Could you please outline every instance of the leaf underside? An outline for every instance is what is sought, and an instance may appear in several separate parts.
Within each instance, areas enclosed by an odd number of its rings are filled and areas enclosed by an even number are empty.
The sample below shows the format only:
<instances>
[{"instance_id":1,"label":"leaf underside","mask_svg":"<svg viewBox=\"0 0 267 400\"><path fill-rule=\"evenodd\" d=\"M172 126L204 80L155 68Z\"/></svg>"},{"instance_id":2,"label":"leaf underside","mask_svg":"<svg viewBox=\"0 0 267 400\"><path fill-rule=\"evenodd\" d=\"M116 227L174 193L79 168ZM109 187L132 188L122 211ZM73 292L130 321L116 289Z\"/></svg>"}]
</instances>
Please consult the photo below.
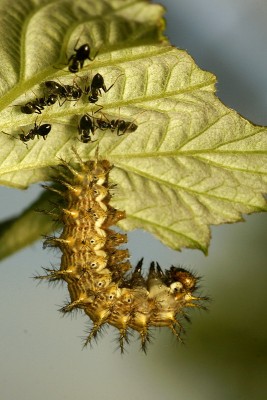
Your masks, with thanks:
<instances>
[{"instance_id":1,"label":"leaf underside","mask_svg":"<svg viewBox=\"0 0 267 400\"><path fill-rule=\"evenodd\" d=\"M207 252L210 236L209 226L241 220L242 214L266 210L266 201L262 194L267 192L267 141L266 128L254 125L221 103L215 95L216 76L200 69L186 52L172 47L162 35L163 26L163 8L145 1L112 0L106 1L39 0L10 2L0 0L1 63L0 86L0 130L14 136L0 133L0 183L5 186L24 188L35 182L50 180L51 167L60 163L60 158L75 162L72 146L75 147L83 160L93 159L98 145L100 157L109 160L114 166L111 175L112 182L117 184L112 204L127 213L127 218L120 225L124 230L144 229L154 234L169 247L178 250L184 247L197 248ZM85 85L98 72L104 77L107 88L114 83L113 87L99 98L97 105L89 103L86 95L76 102L68 101L48 107L40 114L23 115L18 106L43 96L43 81L56 80L62 84ZM138 124L137 131L118 136L115 132L97 130L93 136L94 142L85 144L79 141L77 127L80 116L98 110L100 105L104 108L97 114L109 119L123 119ZM86 61L83 69L76 75L70 73L66 65L67 59L73 52L78 39L78 46L89 42L92 56L97 53L95 61ZM17 138L22 129L27 133L34 123L51 123L52 129L46 140L36 138L26 146ZM40 229L24 234L39 237L45 216L37 214L35 220L40 219ZM2 229L7 236L6 224L2 224Z\"/></svg>"}]
</instances>

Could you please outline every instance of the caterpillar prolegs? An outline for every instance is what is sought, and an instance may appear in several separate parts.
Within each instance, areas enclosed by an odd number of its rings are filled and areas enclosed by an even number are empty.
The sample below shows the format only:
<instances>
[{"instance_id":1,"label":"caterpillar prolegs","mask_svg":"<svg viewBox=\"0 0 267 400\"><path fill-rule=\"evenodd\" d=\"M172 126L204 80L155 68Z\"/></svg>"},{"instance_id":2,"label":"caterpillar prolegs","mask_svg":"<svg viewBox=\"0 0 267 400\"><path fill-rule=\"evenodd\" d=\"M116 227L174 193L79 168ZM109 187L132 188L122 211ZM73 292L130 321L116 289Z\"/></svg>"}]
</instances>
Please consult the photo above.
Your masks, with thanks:
<instances>
[{"instance_id":1,"label":"caterpillar prolegs","mask_svg":"<svg viewBox=\"0 0 267 400\"><path fill-rule=\"evenodd\" d=\"M180 341L182 326L180 321L183 317L188 318L184 310L188 307L205 308L203 304L209 298L205 297L198 297L193 294L197 289L198 278L185 269L172 266L169 270L163 271L158 263L152 262L146 277L142 274L142 266L143 260L140 260L132 273L126 272L131 269L128 250L120 247L127 242L127 235L114 231L111 227L116 225L118 221L126 217L125 212L117 210L110 205L112 185L109 184L109 174L112 167L107 160L100 160L97 156L94 161L83 162L76 153L78 164L75 168L64 160L56 180L62 188L45 187L60 194L65 204L62 209L59 205L60 213L59 218L63 223L63 229L60 237L47 237L44 243L44 247L59 247L62 253L61 264L58 270L45 269L45 275L35 277L52 281L66 281L68 288L70 301L59 310L64 313L69 313L76 309L81 309L92 320L92 327L84 343L86 346L94 338L104 325L111 325L118 329L120 346L122 353L124 348L124 341L128 342L128 336L130 331L138 331L141 341L141 348L146 352L146 345L150 338L149 332L152 327L168 327Z\"/></svg>"}]
</instances>

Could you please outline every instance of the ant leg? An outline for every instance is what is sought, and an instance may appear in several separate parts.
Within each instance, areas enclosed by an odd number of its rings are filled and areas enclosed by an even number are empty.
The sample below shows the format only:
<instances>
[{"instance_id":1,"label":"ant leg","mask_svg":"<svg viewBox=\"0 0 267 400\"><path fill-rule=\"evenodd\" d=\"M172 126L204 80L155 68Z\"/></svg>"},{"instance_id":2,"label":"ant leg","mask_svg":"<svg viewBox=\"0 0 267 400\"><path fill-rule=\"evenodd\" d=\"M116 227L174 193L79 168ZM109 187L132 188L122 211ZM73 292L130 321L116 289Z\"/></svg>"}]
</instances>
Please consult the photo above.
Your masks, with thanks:
<instances>
[{"instance_id":1,"label":"ant leg","mask_svg":"<svg viewBox=\"0 0 267 400\"><path fill-rule=\"evenodd\" d=\"M17 140L21 140L21 138L19 138L10 134L3 131L0 131L3 133ZM22 140L23 142L26 146L28 148L26 143Z\"/></svg>"},{"instance_id":2,"label":"ant leg","mask_svg":"<svg viewBox=\"0 0 267 400\"><path fill-rule=\"evenodd\" d=\"M96 52L93 58L92 59L89 55L88 58L90 61L94 61L98 54L100 50L100 47Z\"/></svg>"},{"instance_id":3,"label":"ant leg","mask_svg":"<svg viewBox=\"0 0 267 400\"><path fill-rule=\"evenodd\" d=\"M121 122L120 117L120 107L119 109L119 117L116 122L117 122L117 132L116 131L117 136L120 136L124 134L126 132L124 132L121 134L119 134L119 130L120 120ZM116 127L114 127L114 131L116 128Z\"/></svg>"},{"instance_id":4,"label":"ant leg","mask_svg":"<svg viewBox=\"0 0 267 400\"><path fill-rule=\"evenodd\" d=\"M79 50L77 48L77 45L81 37L81 36L85 29L85 26L83 26L83 28L79 36L78 37L78 38L75 44L74 49L75 51Z\"/></svg>"},{"instance_id":5,"label":"ant leg","mask_svg":"<svg viewBox=\"0 0 267 400\"><path fill-rule=\"evenodd\" d=\"M117 130L117 135L120 136L124 134L128 131L129 132L134 132L138 127L138 126L135 122L137 118L138 117L136 117L132 122L128 123L125 124L125 127L121 134L120 135L118 131ZM144 110L139 113L136 115L138 116L146 111L147 110Z\"/></svg>"},{"instance_id":6,"label":"ant leg","mask_svg":"<svg viewBox=\"0 0 267 400\"><path fill-rule=\"evenodd\" d=\"M120 77L124 75L123 73L117 76L117 77L111 86L107 89L105 85L103 85L103 89L106 94L114 85L118 79Z\"/></svg>"},{"instance_id":7,"label":"ant leg","mask_svg":"<svg viewBox=\"0 0 267 400\"><path fill-rule=\"evenodd\" d=\"M64 98L62 103L60 103L60 98L58 98L58 102L60 107L64 105L64 104L67 100L67 98Z\"/></svg>"},{"instance_id":8,"label":"ant leg","mask_svg":"<svg viewBox=\"0 0 267 400\"><path fill-rule=\"evenodd\" d=\"M101 118L95 117L92 114L92 118L96 119L97 121L95 125L96 129L99 129L103 131L103 130L110 129L110 121L103 112L100 112ZM93 113L95 114L104 108L102 107L104 106L100 106L100 108ZM106 123L102 118L103 116L106 121ZM103 120L103 125L102 123Z\"/></svg>"},{"instance_id":9,"label":"ant leg","mask_svg":"<svg viewBox=\"0 0 267 400\"><path fill-rule=\"evenodd\" d=\"M25 134L23 130L21 131L23 131L23 135L18 138L17 137L3 131L0 131L3 133L17 140L21 140L26 146L28 150L28 146L27 143L22 139L25 138Z\"/></svg>"},{"instance_id":10,"label":"ant leg","mask_svg":"<svg viewBox=\"0 0 267 400\"><path fill-rule=\"evenodd\" d=\"M94 114L97 113L105 107L103 106L99 106L100 108L98 110L94 111ZM102 112L101 114L103 114Z\"/></svg>"}]
</instances>

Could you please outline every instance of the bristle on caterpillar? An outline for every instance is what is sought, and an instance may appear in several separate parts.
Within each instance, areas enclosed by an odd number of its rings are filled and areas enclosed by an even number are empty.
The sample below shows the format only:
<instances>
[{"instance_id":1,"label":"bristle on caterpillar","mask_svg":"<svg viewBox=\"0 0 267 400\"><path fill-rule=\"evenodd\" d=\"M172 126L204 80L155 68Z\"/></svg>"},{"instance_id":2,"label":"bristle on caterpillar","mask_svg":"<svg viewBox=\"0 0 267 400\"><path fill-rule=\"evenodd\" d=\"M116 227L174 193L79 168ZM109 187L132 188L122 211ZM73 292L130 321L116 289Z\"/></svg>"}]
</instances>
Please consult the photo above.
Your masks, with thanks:
<instances>
[{"instance_id":1,"label":"bristle on caterpillar","mask_svg":"<svg viewBox=\"0 0 267 400\"><path fill-rule=\"evenodd\" d=\"M59 310L66 314L78 309L83 310L93 323L84 343L86 347L104 326L111 325L119 330L119 345L122 353L124 349L124 342L129 343L129 337L134 331L138 332L141 342L141 349L146 352L146 346L150 339L150 332L152 327L168 327L180 341L183 329L180 321L183 317L187 319L185 309L189 307L205 308L203 304L209 298L194 296L199 278L186 270L181 268L172 267L168 270L163 271L158 263L152 262L147 277L142 272L143 258L139 262L132 273L127 272L131 269L128 250L119 247L127 242L127 235L114 231L111 227L125 217L125 212L117 210L110 205L111 194L109 190L115 186L109 184L109 174L112 168L108 160L100 160L97 155L94 161L83 162L75 151L78 164L75 168L62 159L60 171L56 180L61 186L58 190L52 187L52 191L58 193L65 204L61 210L61 220L63 224L63 230L59 237L47 237L44 242L44 247L58 247L62 253L60 269L56 270L44 269L45 276L36 276L37 279L46 279L51 282L58 281L65 281L68 287L69 295L69 301Z\"/></svg>"}]
</instances>

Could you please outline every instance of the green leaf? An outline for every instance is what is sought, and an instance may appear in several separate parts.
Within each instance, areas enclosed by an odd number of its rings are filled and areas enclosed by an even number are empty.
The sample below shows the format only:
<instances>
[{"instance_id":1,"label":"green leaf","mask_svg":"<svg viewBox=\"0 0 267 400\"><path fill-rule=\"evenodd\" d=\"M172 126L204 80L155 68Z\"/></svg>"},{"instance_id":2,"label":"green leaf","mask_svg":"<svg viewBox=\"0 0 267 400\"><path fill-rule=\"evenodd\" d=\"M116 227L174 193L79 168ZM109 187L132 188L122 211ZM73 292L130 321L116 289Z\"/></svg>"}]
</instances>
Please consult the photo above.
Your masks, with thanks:
<instances>
[{"instance_id":1,"label":"green leaf","mask_svg":"<svg viewBox=\"0 0 267 400\"><path fill-rule=\"evenodd\" d=\"M84 160L95 157L95 150L99 145L99 154L114 164L111 176L117 187L113 201L114 205L127 213L127 219L121 222L121 227L127 230L142 228L154 234L166 245L178 250L183 247L198 248L207 253L210 236L210 225L242 220L242 214L266 210L266 202L262 194L267 191L267 136L265 127L255 126L221 103L215 95L215 76L198 68L191 57L184 51L173 48L162 36L163 23L162 18L163 9L146 1L113 0L109 1L30 1L26 3L20 0L13 4L0 0L0 31L2 39L2 69L0 84L2 95L0 103L1 130L18 138L21 126L27 133L34 123L51 123L52 129L46 141L36 138L28 143L28 148L20 141L3 133L0 136L0 182L5 185L21 188L42 180L49 180L50 174L49 167L58 164L60 157L69 161L75 158L71 148L75 147ZM138 125L137 131L118 136L114 132L97 130L93 138L96 142L84 144L78 140L77 128L79 117L85 113L93 114L99 107L89 103L86 95L77 102L66 101L63 105L56 104L45 109L41 116L22 114L18 106L43 95L43 81L56 80L64 84L88 85L97 72L104 77L107 88L114 83L113 87L98 99L103 108L97 115L103 118L131 120ZM87 42L91 45L91 56L99 52L93 62L86 61L84 67L77 76L70 73L66 66L66 56L73 54L78 39L78 46Z\"/></svg>"},{"instance_id":2,"label":"green leaf","mask_svg":"<svg viewBox=\"0 0 267 400\"><path fill-rule=\"evenodd\" d=\"M54 206L51 206L51 201L56 200L56 196L48 192L44 192L37 201L32 204L18 217L11 218L0 224L0 243L4 244L0 248L0 260L23 248L40 238L40 236L49 234L55 227L55 221L52 220L53 210ZM46 214L50 212L49 219ZM38 209L40 212L36 213ZM44 209L46 213L43 212Z\"/></svg>"}]
</instances>

